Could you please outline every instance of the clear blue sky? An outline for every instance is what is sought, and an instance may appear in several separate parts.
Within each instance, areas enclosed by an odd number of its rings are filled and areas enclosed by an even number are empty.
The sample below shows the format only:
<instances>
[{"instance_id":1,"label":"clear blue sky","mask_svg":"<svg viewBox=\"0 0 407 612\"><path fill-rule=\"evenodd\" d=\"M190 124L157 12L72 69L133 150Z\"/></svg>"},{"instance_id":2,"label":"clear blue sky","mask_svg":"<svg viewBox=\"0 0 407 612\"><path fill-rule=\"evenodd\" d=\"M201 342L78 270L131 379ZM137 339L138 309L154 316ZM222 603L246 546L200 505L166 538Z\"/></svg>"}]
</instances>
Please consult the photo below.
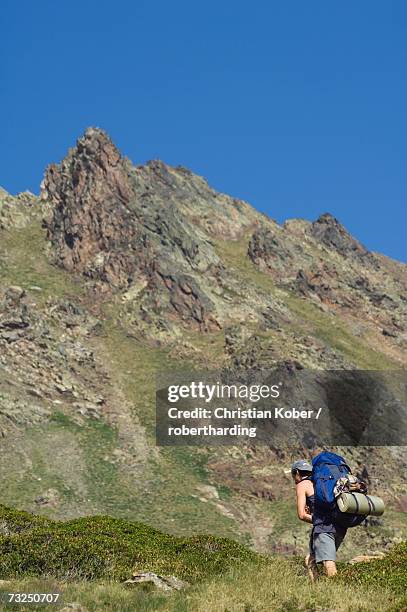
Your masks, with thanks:
<instances>
[{"instance_id":1,"label":"clear blue sky","mask_svg":"<svg viewBox=\"0 0 407 612\"><path fill-rule=\"evenodd\" d=\"M13 193L27 188L37 193L46 164L60 160L86 127L94 124L107 130L119 148L137 164L156 157L174 165L181 164L206 177L213 187L246 200L279 221L294 217L313 219L326 210L335 215L368 247L406 261L407 191L406 179L407 145L407 2L403 0L358 0L354 2L292 1L152 0L3 0L1 10L1 52L0 99L2 122L0 156L0 185Z\"/></svg>"}]
</instances>

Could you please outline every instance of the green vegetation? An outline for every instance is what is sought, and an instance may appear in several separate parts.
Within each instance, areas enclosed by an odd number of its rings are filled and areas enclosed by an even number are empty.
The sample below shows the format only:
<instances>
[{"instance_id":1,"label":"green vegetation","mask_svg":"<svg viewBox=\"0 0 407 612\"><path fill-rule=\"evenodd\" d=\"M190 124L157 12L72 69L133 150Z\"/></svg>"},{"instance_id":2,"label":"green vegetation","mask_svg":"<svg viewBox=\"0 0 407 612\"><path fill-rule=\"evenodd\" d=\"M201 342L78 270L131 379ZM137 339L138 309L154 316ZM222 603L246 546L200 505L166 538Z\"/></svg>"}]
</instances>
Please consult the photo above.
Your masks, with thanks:
<instances>
[{"instance_id":1,"label":"green vegetation","mask_svg":"<svg viewBox=\"0 0 407 612\"><path fill-rule=\"evenodd\" d=\"M376 351L360 338L356 337L339 317L333 317L323 312L315 305L287 291L281 291L280 297L288 307L298 318L300 322L292 326L294 331L299 331L311 333L338 352L361 369L376 370L397 369L398 365L382 353Z\"/></svg>"},{"instance_id":2,"label":"green vegetation","mask_svg":"<svg viewBox=\"0 0 407 612\"><path fill-rule=\"evenodd\" d=\"M274 528L277 532L281 532L285 529L292 527L299 527L296 507L292 500L287 501L285 500L277 500L270 504L270 512L274 518Z\"/></svg>"},{"instance_id":3,"label":"green vegetation","mask_svg":"<svg viewBox=\"0 0 407 612\"><path fill-rule=\"evenodd\" d=\"M148 551L161 555L159 547L163 544L162 554L169 562L169 569L182 568L184 563L192 562L198 571L190 581L192 585L178 592L164 593L148 584L127 586L110 578L103 580L81 581L75 578L63 581L53 578L25 577L0 584L0 592L62 592L62 601L64 605L75 602L90 612L108 611L113 612L153 611L174 612L257 612L320 612L324 611L347 612L404 612L406 608L406 545L397 546L385 559L341 568L337 577L333 579L321 578L314 584L309 581L300 559L275 557L265 559L241 554L243 548L233 549L234 560L224 555L231 543L223 541L224 549L211 552L204 548L205 559L199 559L203 542L202 538L189 540L189 546L177 548L165 540L169 536L153 533L153 541L148 547ZM117 531L121 539L132 539L127 528L119 525ZM141 530L136 537L143 548L145 531ZM6 609L29 610L28 606L8 607ZM206 561L211 554L215 555L212 563ZM110 522L107 532L114 528ZM36 605L36 609L47 609ZM170 559L176 559L175 566ZM128 553L125 546L124 556Z\"/></svg>"},{"instance_id":4,"label":"green vegetation","mask_svg":"<svg viewBox=\"0 0 407 612\"><path fill-rule=\"evenodd\" d=\"M49 576L64 580L77 579L86 580L105 579L122 581L130 577L134 567L139 571L151 571L164 575L175 575L190 582L217 575L232 566L257 559L258 555L231 540L209 536L199 536L184 538L171 536L140 523L133 523L104 516L86 517L66 522L57 522L0 506L1 533L0 542L0 573L3 579L18 578L29 576Z\"/></svg>"},{"instance_id":5,"label":"green vegetation","mask_svg":"<svg viewBox=\"0 0 407 612\"><path fill-rule=\"evenodd\" d=\"M208 456L208 449L195 449L193 453L186 447L162 447L159 454L150 456L143 474L144 483L132 484L132 474L117 474L108 495L103 486L95 487L95 493L104 494L103 508L105 512L128 518L137 518L173 533L184 534L198 531L243 539L238 532L238 527L232 519L219 513L214 504L202 502L199 498L197 487L207 482L208 474L206 467ZM157 372L179 368L181 363L169 354L168 350L144 345L129 336L120 324L117 307L113 304L107 304L101 334L98 340L98 354L103 355L105 367L109 369L112 379L123 394L123 399L130 408L132 417L145 428L146 437L150 445L155 445L155 389ZM192 365L183 360L182 366L187 369ZM92 460L89 464L90 475L94 470ZM219 333L215 338L217 345L220 341ZM88 445L87 455L93 452Z\"/></svg>"},{"instance_id":6,"label":"green vegetation","mask_svg":"<svg viewBox=\"0 0 407 612\"><path fill-rule=\"evenodd\" d=\"M106 366L111 370L119 386L123 391L126 398L134 408L135 415L144 428L151 441L155 443L155 386L157 373L178 365L168 356L168 351L142 344L129 336L126 330L122 328L119 318L119 312L113 304L105 305L105 318L101 333L101 348L104 352Z\"/></svg>"},{"instance_id":7,"label":"green vegetation","mask_svg":"<svg viewBox=\"0 0 407 612\"><path fill-rule=\"evenodd\" d=\"M125 486L121 486L117 466L108 460L116 447L116 431L103 421L89 420L81 426L74 422L64 412L58 411L51 416L50 422L27 428L23 441L13 448L13 463L0 467L0 473L2 477L2 503L19 504L20 507L31 508L35 499L42 496L50 488L57 492L58 502L56 508L52 505L43 507L40 512L60 517L88 513L96 508L105 511L113 511L113 504L118 502L118 513L123 506L127 507L130 497ZM30 464L26 465L26 456L29 452ZM112 505L107 507L106 499Z\"/></svg>"},{"instance_id":8,"label":"green vegetation","mask_svg":"<svg viewBox=\"0 0 407 612\"><path fill-rule=\"evenodd\" d=\"M365 585L371 587L380 587L390 589L395 594L406 596L405 602L407 603L407 541L393 547L389 554L384 559L374 560L367 563L360 563L343 569L340 576L341 580L350 581L358 585Z\"/></svg>"},{"instance_id":9,"label":"green vegetation","mask_svg":"<svg viewBox=\"0 0 407 612\"><path fill-rule=\"evenodd\" d=\"M227 267L238 271L240 279L250 284L252 284L265 291L270 293L274 293L276 287L271 276L259 270L247 256L248 247L248 243L251 236L252 232L248 232L239 239L226 241L222 240L215 241L215 245L217 254Z\"/></svg>"},{"instance_id":10,"label":"green vegetation","mask_svg":"<svg viewBox=\"0 0 407 612\"><path fill-rule=\"evenodd\" d=\"M29 289L32 286L38 287L37 300L42 305L49 297L71 296L76 297L84 294L83 286L64 271L50 264L45 252L45 231L41 226L41 218L34 219L24 228L2 233L0 248L0 283L5 286L12 285L18 285L25 289Z\"/></svg>"}]
</instances>

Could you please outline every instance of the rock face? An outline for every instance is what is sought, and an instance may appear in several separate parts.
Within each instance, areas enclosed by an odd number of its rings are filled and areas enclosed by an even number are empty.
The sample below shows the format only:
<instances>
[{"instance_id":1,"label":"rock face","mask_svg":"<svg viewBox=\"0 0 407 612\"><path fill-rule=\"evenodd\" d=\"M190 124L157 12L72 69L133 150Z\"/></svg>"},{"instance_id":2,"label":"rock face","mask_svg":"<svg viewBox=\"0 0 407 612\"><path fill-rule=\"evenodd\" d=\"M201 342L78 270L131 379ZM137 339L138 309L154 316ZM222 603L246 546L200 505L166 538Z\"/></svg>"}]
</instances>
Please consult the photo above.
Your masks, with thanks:
<instances>
[{"instance_id":1,"label":"rock face","mask_svg":"<svg viewBox=\"0 0 407 612\"><path fill-rule=\"evenodd\" d=\"M204 231L190 214L199 212L199 205L194 211L193 200L202 201L209 193L211 206L218 207L217 196L202 180L183 169L171 169L161 162L155 161L137 169L122 157L107 135L102 130L90 128L60 165L52 165L48 168L42 185L41 198L49 204L52 212L46 222L48 237L52 245L56 262L69 271L81 274L94 281L101 288L112 290L124 290L137 286L143 286L143 294L138 296L145 310L173 315L197 325L203 330L218 326L215 308L209 292L202 287L201 274L212 276L214 285L223 268ZM222 231L232 233L240 230L239 216L243 218L242 226L250 221L243 216L245 204L222 196L227 205L217 216L223 216ZM200 222L208 229L212 220L210 214Z\"/></svg>"},{"instance_id":2,"label":"rock face","mask_svg":"<svg viewBox=\"0 0 407 612\"><path fill-rule=\"evenodd\" d=\"M95 392L94 378L97 370L93 352L85 346L86 339L97 325L97 320L90 316L81 309L69 302L49 299L46 304L46 314L37 306L33 292L27 292L19 286L11 286L0 292L0 396L2 400L0 411L0 428L6 436L15 425L41 423L49 418L53 406L68 402L72 405L78 419L85 416L99 420L106 400ZM1 391L8 388L8 396L2 396Z\"/></svg>"},{"instance_id":3,"label":"rock face","mask_svg":"<svg viewBox=\"0 0 407 612\"><path fill-rule=\"evenodd\" d=\"M336 250L341 254L345 256L356 256L360 257L368 255L368 251L357 240L353 238L339 222L339 221L327 212L319 217L316 221L312 223L311 229L311 233L316 239L321 241L327 246Z\"/></svg>"},{"instance_id":4,"label":"rock face","mask_svg":"<svg viewBox=\"0 0 407 612\"><path fill-rule=\"evenodd\" d=\"M407 326L407 311L405 297L407 290L407 280L405 272L400 273L402 266L366 250L358 241L354 239L336 219L328 214L323 214L314 223L300 222L288 222L282 227L273 227L269 224L263 224L252 235L249 241L248 256L259 269L266 272L282 287L286 287L305 298L312 299L328 312L341 313L359 318L376 326L379 321L384 335L393 337L404 343Z\"/></svg>"},{"instance_id":5,"label":"rock face","mask_svg":"<svg viewBox=\"0 0 407 612\"><path fill-rule=\"evenodd\" d=\"M121 292L125 294L128 315L139 330L155 329L154 335L179 333L178 327L190 327L205 331L215 330L248 316L258 321L281 309L275 300L249 292L220 259L213 240L240 240L248 230L252 231L246 255L261 271L270 275L276 283L320 304L322 308L333 311L362 312L365 319L375 325L379 320L383 335L404 343L407 321L406 304L403 298L407 291L405 275L383 263L379 256L369 253L331 214L323 214L314 222L288 222L282 227L256 212L244 202L217 193L202 179L183 167L173 168L158 160L136 167L121 155L108 136L101 129L89 128L61 163L47 168L40 197L47 206L46 226L55 262L66 270L85 277L90 285L99 292ZM231 292L245 296L243 300L230 300Z\"/></svg>"},{"instance_id":6,"label":"rock face","mask_svg":"<svg viewBox=\"0 0 407 612\"><path fill-rule=\"evenodd\" d=\"M42 198L47 199L53 206L52 219L48 227L48 233L56 252L57 259L62 266L69 270L101 277L119 286L126 284L134 264L130 263L130 256L127 252L130 245L136 244L141 237L137 227L134 223L129 207L132 194L124 161L111 141L101 132L90 129L59 166L51 165L47 170L42 187ZM114 258L108 259L112 252L116 254Z\"/></svg>"},{"instance_id":7,"label":"rock face","mask_svg":"<svg viewBox=\"0 0 407 612\"><path fill-rule=\"evenodd\" d=\"M253 233L248 246L248 256L253 262L264 270L271 272L280 279L284 277L295 255L293 247L285 239L283 232L278 229L274 230L265 227L261 227Z\"/></svg>"},{"instance_id":8,"label":"rock face","mask_svg":"<svg viewBox=\"0 0 407 612\"><path fill-rule=\"evenodd\" d=\"M325 309L360 309L368 320L380 320L385 337L400 338L406 327L406 307L402 297L406 292L405 277L390 275L377 257L369 252L331 215L324 214L311 224L288 223L282 227L255 212L245 203L217 193L203 180L184 168L171 168L159 160L135 168L128 159L123 158L108 136L101 129L89 128L61 164L48 167L42 186L41 198L51 210L45 223L56 263L67 270L84 276L100 292L125 292L132 305L132 319L142 325L169 333L179 324L205 331L222 328L232 320L242 318L242 309L237 300L227 302L231 278L214 247L213 239L237 239L251 228L255 228L248 245L247 256L261 270L271 275L276 282L303 296L320 302ZM246 303L255 319L261 320L262 312L271 307L266 298L260 302L247 294ZM240 293L244 290L238 279L231 290Z\"/></svg>"},{"instance_id":9,"label":"rock face","mask_svg":"<svg viewBox=\"0 0 407 612\"><path fill-rule=\"evenodd\" d=\"M38 203L37 199L31 192L23 192L14 197L9 195L7 192L0 187L0 230L3 230L11 228L23 228L29 223L32 217L32 213L37 213Z\"/></svg>"}]
</instances>

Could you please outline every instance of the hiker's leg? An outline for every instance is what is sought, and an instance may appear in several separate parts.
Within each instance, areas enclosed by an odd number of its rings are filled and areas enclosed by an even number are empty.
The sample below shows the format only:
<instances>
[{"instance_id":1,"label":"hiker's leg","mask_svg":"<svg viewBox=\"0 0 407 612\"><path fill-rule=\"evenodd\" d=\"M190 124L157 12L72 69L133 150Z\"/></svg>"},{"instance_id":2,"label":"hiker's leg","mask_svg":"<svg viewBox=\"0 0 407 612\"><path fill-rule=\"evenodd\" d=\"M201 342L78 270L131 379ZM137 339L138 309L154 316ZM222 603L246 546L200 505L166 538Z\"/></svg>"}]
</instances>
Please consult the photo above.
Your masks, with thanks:
<instances>
[{"instance_id":1,"label":"hiker's leg","mask_svg":"<svg viewBox=\"0 0 407 612\"><path fill-rule=\"evenodd\" d=\"M328 538L324 538L325 542L325 550L324 552L325 558L323 562L325 574L329 577L335 576L337 574L336 561L336 552L340 546L346 534L346 529L337 528L335 534L323 534L330 537L328 542Z\"/></svg>"},{"instance_id":2,"label":"hiker's leg","mask_svg":"<svg viewBox=\"0 0 407 612\"><path fill-rule=\"evenodd\" d=\"M308 575L311 581L315 581L317 579L318 575L318 571L314 556L312 554L308 554L305 558L304 562L308 573Z\"/></svg>"},{"instance_id":3,"label":"hiker's leg","mask_svg":"<svg viewBox=\"0 0 407 612\"><path fill-rule=\"evenodd\" d=\"M306 568L309 576L310 580L313 581L317 578L318 574L317 568L315 560L314 547L313 540L314 533L313 535L313 528L310 533L309 544L309 554L305 557L304 562Z\"/></svg>"},{"instance_id":4,"label":"hiker's leg","mask_svg":"<svg viewBox=\"0 0 407 612\"><path fill-rule=\"evenodd\" d=\"M336 565L335 561L329 560L327 560L323 562L325 574L329 577L335 576L337 573Z\"/></svg>"},{"instance_id":5,"label":"hiker's leg","mask_svg":"<svg viewBox=\"0 0 407 612\"><path fill-rule=\"evenodd\" d=\"M328 576L334 576L336 573L336 557L335 534L331 533L318 533L320 534L315 534L313 544L316 563L323 563L325 574Z\"/></svg>"}]
</instances>

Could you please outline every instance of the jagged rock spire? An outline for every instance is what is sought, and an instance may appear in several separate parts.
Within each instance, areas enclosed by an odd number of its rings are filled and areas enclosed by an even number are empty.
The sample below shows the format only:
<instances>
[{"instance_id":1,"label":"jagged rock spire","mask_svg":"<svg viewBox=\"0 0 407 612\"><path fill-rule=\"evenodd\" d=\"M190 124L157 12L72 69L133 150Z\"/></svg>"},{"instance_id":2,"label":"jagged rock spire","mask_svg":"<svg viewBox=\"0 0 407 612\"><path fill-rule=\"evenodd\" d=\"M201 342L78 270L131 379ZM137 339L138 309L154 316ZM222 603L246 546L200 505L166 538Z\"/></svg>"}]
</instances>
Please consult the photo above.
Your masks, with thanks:
<instances>
[{"instance_id":1,"label":"jagged rock spire","mask_svg":"<svg viewBox=\"0 0 407 612\"><path fill-rule=\"evenodd\" d=\"M314 237L330 247L335 249L343 255L355 254L360 256L369 254L368 253L367 249L349 233L341 223L333 216L329 213L323 213L317 220L312 223L311 232Z\"/></svg>"}]
</instances>

